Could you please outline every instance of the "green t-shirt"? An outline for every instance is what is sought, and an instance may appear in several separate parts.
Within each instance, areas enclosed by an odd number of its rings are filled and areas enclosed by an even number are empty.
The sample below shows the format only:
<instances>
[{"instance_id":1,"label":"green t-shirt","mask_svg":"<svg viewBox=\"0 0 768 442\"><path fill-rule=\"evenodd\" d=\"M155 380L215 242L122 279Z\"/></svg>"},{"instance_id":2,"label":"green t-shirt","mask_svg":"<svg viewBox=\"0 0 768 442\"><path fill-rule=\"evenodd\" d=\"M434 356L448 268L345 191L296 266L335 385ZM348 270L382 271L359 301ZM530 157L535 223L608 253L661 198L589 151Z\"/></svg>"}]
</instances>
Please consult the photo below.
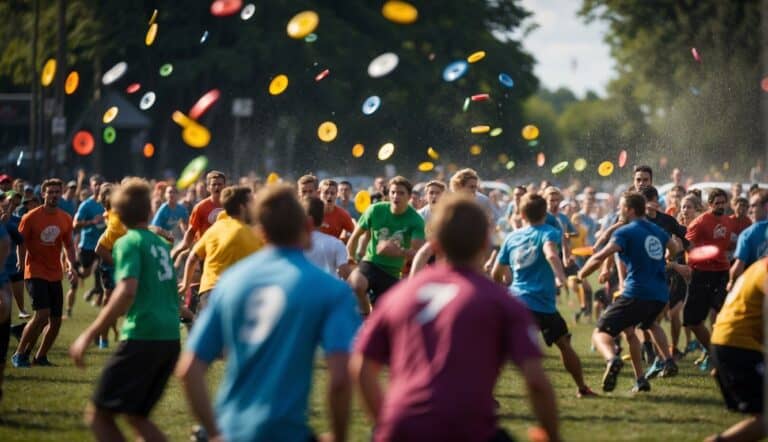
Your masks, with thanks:
<instances>
[{"instance_id":1,"label":"green t-shirt","mask_svg":"<svg viewBox=\"0 0 768 442\"><path fill-rule=\"evenodd\" d=\"M391 239L399 242L400 246L406 249L410 248L412 239L425 239L424 220L410 205L403 214L395 215L391 211L389 202L380 202L370 206L360 218L358 222L361 227L371 232L371 238L366 249L364 260L374 263L388 273L399 278L405 259L401 258L381 256L376 253L378 242L384 240Z\"/></svg>"},{"instance_id":2,"label":"green t-shirt","mask_svg":"<svg viewBox=\"0 0 768 442\"><path fill-rule=\"evenodd\" d=\"M126 234L117 240L112 252L115 264L115 281L121 281L128 278L137 278L138 285L134 300L123 321L120 340L180 340L179 323L179 298L177 292L175 276L168 243L157 235L145 229L130 229Z\"/></svg>"}]
</instances>

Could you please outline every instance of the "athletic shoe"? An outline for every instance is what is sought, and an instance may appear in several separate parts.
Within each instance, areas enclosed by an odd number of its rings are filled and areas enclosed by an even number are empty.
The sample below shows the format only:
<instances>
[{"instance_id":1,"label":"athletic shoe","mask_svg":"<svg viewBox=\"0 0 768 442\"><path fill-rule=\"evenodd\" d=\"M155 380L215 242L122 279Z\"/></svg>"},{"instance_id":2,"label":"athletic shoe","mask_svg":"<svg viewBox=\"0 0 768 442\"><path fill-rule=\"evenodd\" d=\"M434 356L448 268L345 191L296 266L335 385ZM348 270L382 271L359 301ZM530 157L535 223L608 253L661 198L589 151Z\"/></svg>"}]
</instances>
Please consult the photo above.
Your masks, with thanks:
<instances>
[{"instance_id":1,"label":"athletic shoe","mask_svg":"<svg viewBox=\"0 0 768 442\"><path fill-rule=\"evenodd\" d=\"M23 331L27 323L26 322L14 325L11 326L11 334L18 340L20 340L23 333Z\"/></svg>"},{"instance_id":2,"label":"athletic shoe","mask_svg":"<svg viewBox=\"0 0 768 442\"><path fill-rule=\"evenodd\" d=\"M208 442L208 437L207 433L205 429L202 425L195 425L192 430L190 437L190 441L195 442Z\"/></svg>"},{"instance_id":3,"label":"athletic shoe","mask_svg":"<svg viewBox=\"0 0 768 442\"><path fill-rule=\"evenodd\" d=\"M27 319L31 317L32 315L25 310L20 310L18 317L21 319Z\"/></svg>"},{"instance_id":4,"label":"athletic shoe","mask_svg":"<svg viewBox=\"0 0 768 442\"><path fill-rule=\"evenodd\" d=\"M661 358L656 358L653 363L648 369L644 375L646 379L652 379L661 374L664 369L665 365L660 359Z\"/></svg>"},{"instance_id":5,"label":"athletic shoe","mask_svg":"<svg viewBox=\"0 0 768 442\"><path fill-rule=\"evenodd\" d=\"M593 391L589 387L579 388L577 394L577 398L579 398L598 397L599 395Z\"/></svg>"},{"instance_id":6,"label":"athletic shoe","mask_svg":"<svg viewBox=\"0 0 768 442\"><path fill-rule=\"evenodd\" d=\"M697 340L691 340L686 347L685 351L685 355L686 354L694 352L700 348L700 346Z\"/></svg>"},{"instance_id":7,"label":"athletic shoe","mask_svg":"<svg viewBox=\"0 0 768 442\"><path fill-rule=\"evenodd\" d=\"M678 367L673 358L672 358L663 363L663 369L660 374L660 377L666 378L668 377L672 377L678 374Z\"/></svg>"},{"instance_id":8,"label":"athletic shoe","mask_svg":"<svg viewBox=\"0 0 768 442\"><path fill-rule=\"evenodd\" d=\"M615 357L607 363L605 371L603 376L602 383L602 387L603 391L608 392L612 391L615 389L617 378L624 364L620 357Z\"/></svg>"},{"instance_id":9,"label":"athletic shoe","mask_svg":"<svg viewBox=\"0 0 768 442\"><path fill-rule=\"evenodd\" d=\"M694 362L695 365L699 365L701 364L708 359L708 353L703 351L699 358L697 358Z\"/></svg>"},{"instance_id":10,"label":"athletic shoe","mask_svg":"<svg viewBox=\"0 0 768 442\"><path fill-rule=\"evenodd\" d=\"M33 364L39 366L55 367L56 365L49 361L47 357L48 356L43 356L39 358L33 358Z\"/></svg>"},{"instance_id":11,"label":"athletic shoe","mask_svg":"<svg viewBox=\"0 0 768 442\"><path fill-rule=\"evenodd\" d=\"M26 355L16 353L12 357L12 365L16 368L27 368L31 367L28 356Z\"/></svg>"},{"instance_id":12,"label":"athletic shoe","mask_svg":"<svg viewBox=\"0 0 768 442\"><path fill-rule=\"evenodd\" d=\"M705 354L704 358L698 366L699 370L704 372L708 372L710 369L710 359L708 354Z\"/></svg>"},{"instance_id":13,"label":"athletic shoe","mask_svg":"<svg viewBox=\"0 0 768 442\"><path fill-rule=\"evenodd\" d=\"M642 343L642 353L643 359L647 364L651 364L656 358L655 350L654 350L652 342L646 341Z\"/></svg>"},{"instance_id":14,"label":"athletic shoe","mask_svg":"<svg viewBox=\"0 0 768 442\"><path fill-rule=\"evenodd\" d=\"M650 392L651 390L651 386L647 379L643 378L638 378L634 386L632 387L631 392L635 393L642 392Z\"/></svg>"},{"instance_id":15,"label":"athletic shoe","mask_svg":"<svg viewBox=\"0 0 768 442\"><path fill-rule=\"evenodd\" d=\"M99 339L98 347L101 349L107 349L109 346L108 339L100 338Z\"/></svg>"}]
</instances>

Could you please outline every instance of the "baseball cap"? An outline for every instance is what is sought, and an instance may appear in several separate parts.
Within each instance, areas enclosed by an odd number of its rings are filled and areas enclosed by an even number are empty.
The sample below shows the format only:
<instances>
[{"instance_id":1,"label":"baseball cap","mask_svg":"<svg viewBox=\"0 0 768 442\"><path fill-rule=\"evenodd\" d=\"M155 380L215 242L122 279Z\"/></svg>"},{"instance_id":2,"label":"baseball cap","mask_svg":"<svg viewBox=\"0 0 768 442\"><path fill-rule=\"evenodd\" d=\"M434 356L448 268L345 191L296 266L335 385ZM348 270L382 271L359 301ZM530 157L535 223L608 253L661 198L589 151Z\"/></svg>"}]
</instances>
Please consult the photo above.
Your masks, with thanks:
<instances>
[{"instance_id":1,"label":"baseball cap","mask_svg":"<svg viewBox=\"0 0 768 442\"><path fill-rule=\"evenodd\" d=\"M25 193L27 191L32 191L35 189L30 185L25 185L24 188Z\"/></svg>"},{"instance_id":2,"label":"baseball cap","mask_svg":"<svg viewBox=\"0 0 768 442\"><path fill-rule=\"evenodd\" d=\"M72 180L68 182L67 185L68 188L77 187L77 185L76 181Z\"/></svg>"},{"instance_id":3,"label":"baseball cap","mask_svg":"<svg viewBox=\"0 0 768 442\"><path fill-rule=\"evenodd\" d=\"M12 180L10 176L6 174L0 174L0 183L11 182L12 182Z\"/></svg>"}]
</instances>

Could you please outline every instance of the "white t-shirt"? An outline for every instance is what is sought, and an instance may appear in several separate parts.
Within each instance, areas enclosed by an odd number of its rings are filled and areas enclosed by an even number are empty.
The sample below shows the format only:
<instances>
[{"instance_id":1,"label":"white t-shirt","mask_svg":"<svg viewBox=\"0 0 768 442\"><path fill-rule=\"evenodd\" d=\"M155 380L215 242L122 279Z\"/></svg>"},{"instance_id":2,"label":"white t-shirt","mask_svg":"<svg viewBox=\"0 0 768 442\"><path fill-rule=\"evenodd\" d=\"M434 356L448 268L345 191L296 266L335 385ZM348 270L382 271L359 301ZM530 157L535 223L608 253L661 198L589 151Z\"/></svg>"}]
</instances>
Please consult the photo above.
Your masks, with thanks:
<instances>
[{"instance_id":1,"label":"white t-shirt","mask_svg":"<svg viewBox=\"0 0 768 442\"><path fill-rule=\"evenodd\" d=\"M340 239L316 230L314 230L311 237L312 245L311 249L305 251L305 255L309 261L321 268L330 274L336 276L338 267L348 262L348 256L346 247Z\"/></svg>"}]
</instances>

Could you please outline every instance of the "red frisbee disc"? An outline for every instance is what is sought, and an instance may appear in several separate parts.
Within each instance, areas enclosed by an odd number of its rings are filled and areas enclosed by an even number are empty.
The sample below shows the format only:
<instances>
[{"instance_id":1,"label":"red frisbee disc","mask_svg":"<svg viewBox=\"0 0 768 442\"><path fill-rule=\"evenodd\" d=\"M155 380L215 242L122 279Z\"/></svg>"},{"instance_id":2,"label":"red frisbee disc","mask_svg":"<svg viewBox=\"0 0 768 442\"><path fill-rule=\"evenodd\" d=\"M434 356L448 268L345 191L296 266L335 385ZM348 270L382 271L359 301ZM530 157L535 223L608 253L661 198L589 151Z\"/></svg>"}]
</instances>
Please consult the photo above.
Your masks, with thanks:
<instances>
[{"instance_id":1,"label":"red frisbee disc","mask_svg":"<svg viewBox=\"0 0 768 442\"><path fill-rule=\"evenodd\" d=\"M212 89L201 97L198 100L189 110L189 117L196 120L200 118L204 113L208 111L211 106L220 98L220 91L217 89Z\"/></svg>"},{"instance_id":2,"label":"red frisbee disc","mask_svg":"<svg viewBox=\"0 0 768 442\"><path fill-rule=\"evenodd\" d=\"M703 246L695 247L688 252L688 263L696 263L711 260L716 258L720 254L720 250L717 246L713 245L705 245Z\"/></svg>"},{"instance_id":3,"label":"red frisbee disc","mask_svg":"<svg viewBox=\"0 0 768 442\"><path fill-rule=\"evenodd\" d=\"M83 156L91 154L94 149L95 141L93 135L87 131L83 130L76 133L73 138L72 142L73 150L79 155Z\"/></svg>"},{"instance_id":4,"label":"red frisbee disc","mask_svg":"<svg viewBox=\"0 0 768 442\"><path fill-rule=\"evenodd\" d=\"M618 167L623 168L626 164L628 157L626 150L622 150L619 155L618 160Z\"/></svg>"}]
</instances>

